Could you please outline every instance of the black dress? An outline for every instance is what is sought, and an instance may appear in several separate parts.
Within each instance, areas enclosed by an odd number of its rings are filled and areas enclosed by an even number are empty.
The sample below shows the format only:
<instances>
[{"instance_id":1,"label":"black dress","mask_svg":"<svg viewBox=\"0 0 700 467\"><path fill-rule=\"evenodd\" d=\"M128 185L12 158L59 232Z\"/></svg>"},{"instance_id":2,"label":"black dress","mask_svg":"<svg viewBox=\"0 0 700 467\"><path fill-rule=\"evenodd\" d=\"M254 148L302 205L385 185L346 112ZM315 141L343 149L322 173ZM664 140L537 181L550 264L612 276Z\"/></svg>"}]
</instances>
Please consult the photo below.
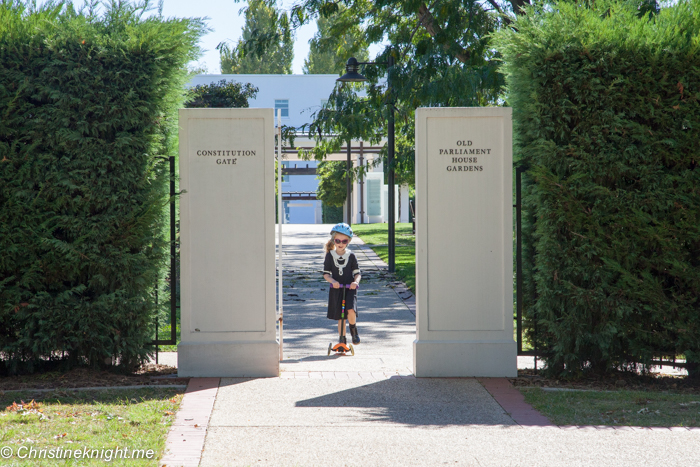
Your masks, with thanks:
<instances>
[{"instance_id":1,"label":"black dress","mask_svg":"<svg viewBox=\"0 0 700 467\"><path fill-rule=\"evenodd\" d=\"M350 250L346 248L345 254L341 256L334 250L326 254L324 266L323 274L330 274L334 280L342 284L351 284L356 276L361 273L359 267L356 257ZM343 292L345 290L345 317L347 320L347 314L350 309L354 310L357 316L357 290L338 288L339 289L330 288L329 292L329 296L327 318L335 320L341 320Z\"/></svg>"}]
</instances>

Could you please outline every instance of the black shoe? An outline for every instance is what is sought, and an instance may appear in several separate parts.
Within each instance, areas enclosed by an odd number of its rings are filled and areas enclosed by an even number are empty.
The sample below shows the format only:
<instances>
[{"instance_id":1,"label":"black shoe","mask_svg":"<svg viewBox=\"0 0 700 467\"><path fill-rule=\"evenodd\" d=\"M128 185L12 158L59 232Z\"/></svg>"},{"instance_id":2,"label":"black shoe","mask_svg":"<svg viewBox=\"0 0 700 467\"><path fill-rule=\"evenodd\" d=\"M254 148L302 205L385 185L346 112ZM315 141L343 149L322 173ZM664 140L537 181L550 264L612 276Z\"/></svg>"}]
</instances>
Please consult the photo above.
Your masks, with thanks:
<instances>
[{"instance_id":1,"label":"black shoe","mask_svg":"<svg viewBox=\"0 0 700 467\"><path fill-rule=\"evenodd\" d=\"M356 345L360 343L360 340L356 325L351 324L350 327L350 332L352 336L352 343Z\"/></svg>"},{"instance_id":2,"label":"black shoe","mask_svg":"<svg viewBox=\"0 0 700 467\"><path fill-rule=\"evenodd\" d=\"M340 336L339 339L339 344L343 344L347 345L347 341L346 336Z\"/></svg>"}]
</instances>

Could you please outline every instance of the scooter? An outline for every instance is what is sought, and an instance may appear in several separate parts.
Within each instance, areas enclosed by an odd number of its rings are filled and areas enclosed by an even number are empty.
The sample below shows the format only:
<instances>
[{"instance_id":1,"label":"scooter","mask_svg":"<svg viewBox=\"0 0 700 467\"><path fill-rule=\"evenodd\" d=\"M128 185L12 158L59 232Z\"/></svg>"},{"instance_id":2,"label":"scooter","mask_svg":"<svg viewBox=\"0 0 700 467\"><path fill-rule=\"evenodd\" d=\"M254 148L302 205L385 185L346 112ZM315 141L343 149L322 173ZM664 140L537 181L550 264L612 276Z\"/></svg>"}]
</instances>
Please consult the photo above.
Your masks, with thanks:
<instances>
[{"instance_id":1,"label":"scooter","mask_svg":"<svg viewBox=\"0 0 700 467\"><path fill-rule=\"evenodd\" d=\"M336 344L330 343L328 349L328 355L330 355L332 351L336 352L336 355L344 355L349 351L354 357L354 348L352 344L346 344L341 342ZM343 293L341 313L341 325L340 336L341 338L345 336L345 322L346 318L345 314L346 304L345 296L346 292L346 289L350 289L350 284L344 285L340 283L340 288L343 288ZM330 288L333 288L332 284Z\"/></svg>"}]
</instances>

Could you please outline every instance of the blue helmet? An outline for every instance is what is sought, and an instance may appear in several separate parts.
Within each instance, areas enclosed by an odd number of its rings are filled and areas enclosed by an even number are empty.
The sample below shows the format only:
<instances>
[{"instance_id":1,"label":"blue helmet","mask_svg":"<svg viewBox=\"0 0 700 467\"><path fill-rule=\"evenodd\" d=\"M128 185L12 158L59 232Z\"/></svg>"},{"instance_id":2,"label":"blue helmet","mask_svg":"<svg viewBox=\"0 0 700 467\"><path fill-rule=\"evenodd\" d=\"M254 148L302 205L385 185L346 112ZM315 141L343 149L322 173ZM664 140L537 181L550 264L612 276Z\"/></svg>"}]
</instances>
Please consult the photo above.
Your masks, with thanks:
<instances>
[{"instance_id":1,"label":"blue helmet","mask_svg":"<svg viewBox=\"0 0 700 467\"><path fill-rule=\"evenodd\" d=\"M335 232L337 232L345 235L351 238L353 237L353 232L350 226L346 223L337 223L332 229L330 233L331 235Z\"/></svg>"}]
</instances>

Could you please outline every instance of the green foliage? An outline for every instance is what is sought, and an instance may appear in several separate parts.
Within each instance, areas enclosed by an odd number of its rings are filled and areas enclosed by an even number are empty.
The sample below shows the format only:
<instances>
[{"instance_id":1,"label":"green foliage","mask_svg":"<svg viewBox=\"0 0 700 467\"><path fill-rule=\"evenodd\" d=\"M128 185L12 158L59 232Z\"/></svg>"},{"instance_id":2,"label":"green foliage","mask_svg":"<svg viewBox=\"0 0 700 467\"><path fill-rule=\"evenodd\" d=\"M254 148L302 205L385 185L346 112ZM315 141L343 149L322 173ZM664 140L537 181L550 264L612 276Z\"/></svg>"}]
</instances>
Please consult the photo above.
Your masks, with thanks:
<instances>
[{"instance_id":1,"label":"green foliage","mask_svg":"<svg viewBox=\"0 0 700 467\"><path fill-rule=\"evenodd\" d=\"M513 106L517 162L530 167L525 179L525 264L533 264L533 274L526 278L527 293L526 312L531 322L537 315L540 345L549 350L547 361L549 373L575 375L587 370L602 371L639 364L648 366L655 356L685 354L691 364L691 375L697 374L700 357L700 178L697 139L700 116L700 0L682 0L653 16L641 16L635 3L598 2L594 10L563 2L541 9L531 8L515 22L515 28L499 32L496 43L504 58L509 104Z\"/></svg>"},{"instance_id":2,"label":"green foliage","mask_svg":"<svg viewBox=\"0 0 700 467\"><path fill-rule=\"evenodd\" d=\"M322 201L324 205L343 208L347 195L346 174L346 162L342 161L327 161L318 163L317 177L319 180L317 191L317 198Z\"/></svg>"},{"instance_id":3,"label":"green foliage","mask_svg":"<svg viewBox=\"0 0 700 467\"><path fill-rule=\"evenodd\" d=\"M317 32L310 42L309 56L304 63L303 70L304 74L344 74L346 59L353 56L362 62L368 61L369 57L363 35L358 25L351 25L349 30L344 29L347 24L342 24L343 29L336 27L341 15L335 14L327 18L322 16L317 19ZM344 6L340 3L339 8L341 12L345 10Z\"/></svg>"},{"instance_id":4,"label":"green foliage","mask_svg":"<svg viewBox=\"0 0 700 467\"><path fill-rule=\"evenodd\" d=\"M17 1L0 4L0 230L0 352L8 372L34 371L47 361L65 357L65 366L88 364L100 366L111 360L129 370L148 357L155 306L154 288L169 250L164 234L169 176L166 156L176 153L177 139L176 109L182 105L187 63L198 56L196 45L205 28L200 20L142 16L149 5L105 4L103 15L94 14L93 4L87 11L75 11L71 5L55 4L29 8Z\"/></svg>"},{"instance_id":5,"label":"green foliage","mask_svg":"<svg viewBox=\"0 0 700 467\"><path fill-rule=\"evenodd\" d=\"M340 2L321 0L305 0L293 9L292 19L300 24L316 17L332 19L331 33L337 38L345 31L360 30L363 44L388 43L392 45L373 59L380 65L366 66L359 71L369 79L367 87L339 84L308 129L309 135L317 135L317 149L311 154L319 160L349 139L377 140L387 135L387 122L390 105L395 109L396 150L393 167L397 183L413 183L414 157L414 110L421 106L470 106L497 105L503 78L497 72L494 50L488 46L488 35L500 25L501 21L484 2L473 0L438 0L427 6L424 2L392 0L347 0ZM386 63L391 53L396 63L388 73ZM392 91L387 88L387 72L391 77ZM386 162L386 147L381 155ZM330 140L321 135L335 135ZM339 59L346 62L348 55Z\"/></svg>"},{"instance_id":6,"label":"green foliage","mask_svg":"<svg viewBox=\"0 0 700 467\"><path fill-rule=\"evenodd\" d=\"M248 0L248 6L241 10L245 15L246 20L241 39L233 49L223 42L217 47L220 52L222 74L292 74L293 46L293 37L289 20L287 14L276 7L276 0Z\"/></svg>"},{"instance_id":7,"label":"green foliage","mask_svg":"<svg viewBox=\"0 0 700 467\"><path fill-rule=\"evenodd\" d=\"M185 104L187 108L247 108L249 105L248 99L254 99L259 89L248 82L245 84L222 79L218 82L213 82L207 85L197 85L190 89L191 96L191 100Z\"/></svg>"},{"instance_id":8,"label":"green foliage","mask_svg":"<svg viewBox=\"0 0 700 467\"><path fill-rule=\"evenodd\" d=\"M344 215L344 210L342 206L330 206L326 204L322 204L322 222L325 224L336 224L344 221L343 217Z\"/></svg>"}]
</instances>

